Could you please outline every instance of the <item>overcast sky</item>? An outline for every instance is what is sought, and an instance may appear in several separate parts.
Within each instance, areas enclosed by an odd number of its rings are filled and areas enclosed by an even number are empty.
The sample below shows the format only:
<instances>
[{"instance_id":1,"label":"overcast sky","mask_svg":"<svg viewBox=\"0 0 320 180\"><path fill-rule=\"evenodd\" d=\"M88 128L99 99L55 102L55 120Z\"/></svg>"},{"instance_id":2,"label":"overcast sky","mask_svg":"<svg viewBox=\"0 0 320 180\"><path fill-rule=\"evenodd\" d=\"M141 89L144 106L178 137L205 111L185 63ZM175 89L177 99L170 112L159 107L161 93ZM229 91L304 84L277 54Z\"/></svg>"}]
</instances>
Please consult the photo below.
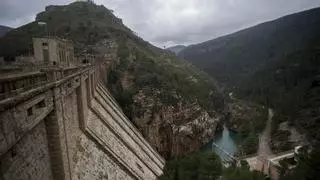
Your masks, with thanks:
<instances>
[{"instance_id":1,"label":"overcast sky","mask_svg":"<svg viewBox=\"0 0 320 180\"><path fill-rule=\"evenodd\" d=\"M197 43L215 38L219 36L228 34L253 25L289 14L316 7L320 7L320 0L94 0L98 4L103 4L108 8L113 10L118 17L123 19L125 24L143 38L160 47L181 44L187 45ZM34 20L35 16L38 12L43 11L46 5L55 4L68 4L73 0L0 0L0 24L13 27L17 27Z\"/></svg>"}]
</instances>

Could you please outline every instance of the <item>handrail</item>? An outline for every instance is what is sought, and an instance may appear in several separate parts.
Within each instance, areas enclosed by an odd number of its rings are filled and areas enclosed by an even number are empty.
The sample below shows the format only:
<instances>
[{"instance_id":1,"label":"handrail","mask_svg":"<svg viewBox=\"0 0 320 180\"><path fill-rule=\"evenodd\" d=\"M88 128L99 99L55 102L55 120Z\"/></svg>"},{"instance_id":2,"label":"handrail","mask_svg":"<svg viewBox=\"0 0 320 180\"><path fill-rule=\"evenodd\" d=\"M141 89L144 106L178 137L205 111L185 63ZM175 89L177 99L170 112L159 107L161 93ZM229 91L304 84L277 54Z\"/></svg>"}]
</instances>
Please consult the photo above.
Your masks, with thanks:
<instances>
[{"instance_id":1,"label":"handrail","mask_svg":"<svg viewBox=\"0 0 320 180\"><path fill-rule=\"evenodd\" d=\"M0 77L0 101L4 100L11 97L17 96L17 95L22 93L50 83L64 78L81 71L87 68L90 68L94 66L92 65L84 65L86 66L81 66L64 68L50 67L39 70L41 71L36 71L20 74L10 74L6 76L2 77Z\"/></svg>"},{"instance_id":2,"label":"handrail","mask_svg":"<svg viewBox=\"0 0 320 180\"><path fill-rule=\"evenodd\" d=\"M37 71L33 72L32 72L20 74L11 74L6 76L0 77L0 83L5 82L16 80L22 79L30 77L45 75L45 73Z\"/></svg>"}]
</instances>

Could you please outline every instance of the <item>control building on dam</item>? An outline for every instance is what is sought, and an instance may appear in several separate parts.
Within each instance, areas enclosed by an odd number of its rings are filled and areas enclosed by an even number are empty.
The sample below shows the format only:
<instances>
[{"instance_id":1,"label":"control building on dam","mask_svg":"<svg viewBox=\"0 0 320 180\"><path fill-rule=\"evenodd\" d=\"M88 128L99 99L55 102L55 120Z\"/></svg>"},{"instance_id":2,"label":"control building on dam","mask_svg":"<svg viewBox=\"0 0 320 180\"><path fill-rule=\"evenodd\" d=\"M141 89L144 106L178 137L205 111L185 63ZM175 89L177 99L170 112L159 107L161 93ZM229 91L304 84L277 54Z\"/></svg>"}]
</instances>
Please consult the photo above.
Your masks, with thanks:
<instances>
[{"instance_id":1,"label":"control building on dam","mask_svg":"<svg viewBox=\"0 0 320 180\"><path fill-rule=\"evenodd\" d=\"M162 174L165 161L147 142L140 133L126 117L117 103L105 86L106 70L109 62L93 62L85 64L77 63L74 57L72 44L68 41L57 38L34 38L34 62L43 62L41 70L36 70L19 73L8 73L0 76L0 180L96 180L154 180Z\"/></svg>"}]
</instances>

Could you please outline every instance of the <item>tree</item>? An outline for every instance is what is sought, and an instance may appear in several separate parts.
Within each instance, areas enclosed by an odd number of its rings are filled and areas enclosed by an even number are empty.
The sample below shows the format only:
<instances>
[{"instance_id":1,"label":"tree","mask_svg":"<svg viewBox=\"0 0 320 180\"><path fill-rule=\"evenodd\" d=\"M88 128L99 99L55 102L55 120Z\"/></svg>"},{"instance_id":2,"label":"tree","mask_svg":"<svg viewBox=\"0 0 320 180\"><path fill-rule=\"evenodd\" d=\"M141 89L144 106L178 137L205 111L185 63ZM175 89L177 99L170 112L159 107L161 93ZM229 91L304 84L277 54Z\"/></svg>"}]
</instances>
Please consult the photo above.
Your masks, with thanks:
<instances>
[{"instance_id":1,"label":"tree","mask_svg":"<svg viewBox=\"0 0 320 180\"><path fill-rule=\"evenodd\" d=\"M240 167L230 167L225 169L222 178L222 180L265 180L265 178L266 178L264 174L258 171L250 171L248 167L246 166L242 166Z\"/></svg>"},{"instance_id":2,"label":"tree","mask_svg":"<svg viewBox=\"0 0 320 180\"><path fill-rule=\"evenodd\" d=\"M222 164L220 158L214 153L207 152L205 153L197 153L183 157L178 158L170 161L167 163L164 172L164 174L158 179L163 180L213 180L217 179L221 176L222 170Z\"/></svg>"},{"instance_id":3,"label":"tree","mask_svg":"<svg viewBox=\"0 0 320 180\"><path fill-rule=\"evenodd\" d=\"M313 149L311 153L301 153L298 157L298 165L292 170L287 170L283 177L281 177L281 180L314 180L319 179L320 171L320 146L316 145Z\"/></svg>"},{"instance_id":4,"label":"tree","mask_svg":"<svg viewBox=\"0 0 320 180\"><path fill-rule=\"evenodd\" d=\"M240 163L241 167L244 167L248 169L250 168L248 162L245 160L241 160Z\"/></svg>"}]
</instances>

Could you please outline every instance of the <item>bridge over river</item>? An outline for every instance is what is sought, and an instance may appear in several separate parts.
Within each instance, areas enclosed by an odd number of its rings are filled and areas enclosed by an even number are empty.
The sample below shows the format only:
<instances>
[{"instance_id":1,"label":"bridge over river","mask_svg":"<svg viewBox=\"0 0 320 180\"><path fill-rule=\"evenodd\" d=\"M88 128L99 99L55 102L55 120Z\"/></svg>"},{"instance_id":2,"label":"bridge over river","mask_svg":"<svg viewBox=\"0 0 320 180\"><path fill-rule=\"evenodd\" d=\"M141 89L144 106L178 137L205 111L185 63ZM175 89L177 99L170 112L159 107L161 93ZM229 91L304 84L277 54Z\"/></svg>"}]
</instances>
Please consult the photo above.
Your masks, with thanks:
<instances>
[{"instance_id":1,"label":"bridge over river","mask_svg":"<svg viewBox=\"0 0 320 180\"><path fill-rule=\"evenodd\" d=\"M255 170L260 171L273 177L273 179L277 179L278 175L278 170L274 166L279 166L278 161L284 158L290 158L294 157L294 150L283 152L277 154L273 154L270 147L270 142L271 124L274 113L272 109L268 109L268 120L265 127L264 131L260 134L259 139L259 147L257 153L255 154L248 155L244 157L235 157L234 154L236 151L237 145L237 141L241 141L241 139L235 139L237 138L236 134L228 131L225 126L222 134L218 134L215 140L211 142L211 150L216 152L221 158L225 166L227 166L231 163L239 164L239 160L246 160L250 166L250 170Z\"/></svg>"}]
</instances>

